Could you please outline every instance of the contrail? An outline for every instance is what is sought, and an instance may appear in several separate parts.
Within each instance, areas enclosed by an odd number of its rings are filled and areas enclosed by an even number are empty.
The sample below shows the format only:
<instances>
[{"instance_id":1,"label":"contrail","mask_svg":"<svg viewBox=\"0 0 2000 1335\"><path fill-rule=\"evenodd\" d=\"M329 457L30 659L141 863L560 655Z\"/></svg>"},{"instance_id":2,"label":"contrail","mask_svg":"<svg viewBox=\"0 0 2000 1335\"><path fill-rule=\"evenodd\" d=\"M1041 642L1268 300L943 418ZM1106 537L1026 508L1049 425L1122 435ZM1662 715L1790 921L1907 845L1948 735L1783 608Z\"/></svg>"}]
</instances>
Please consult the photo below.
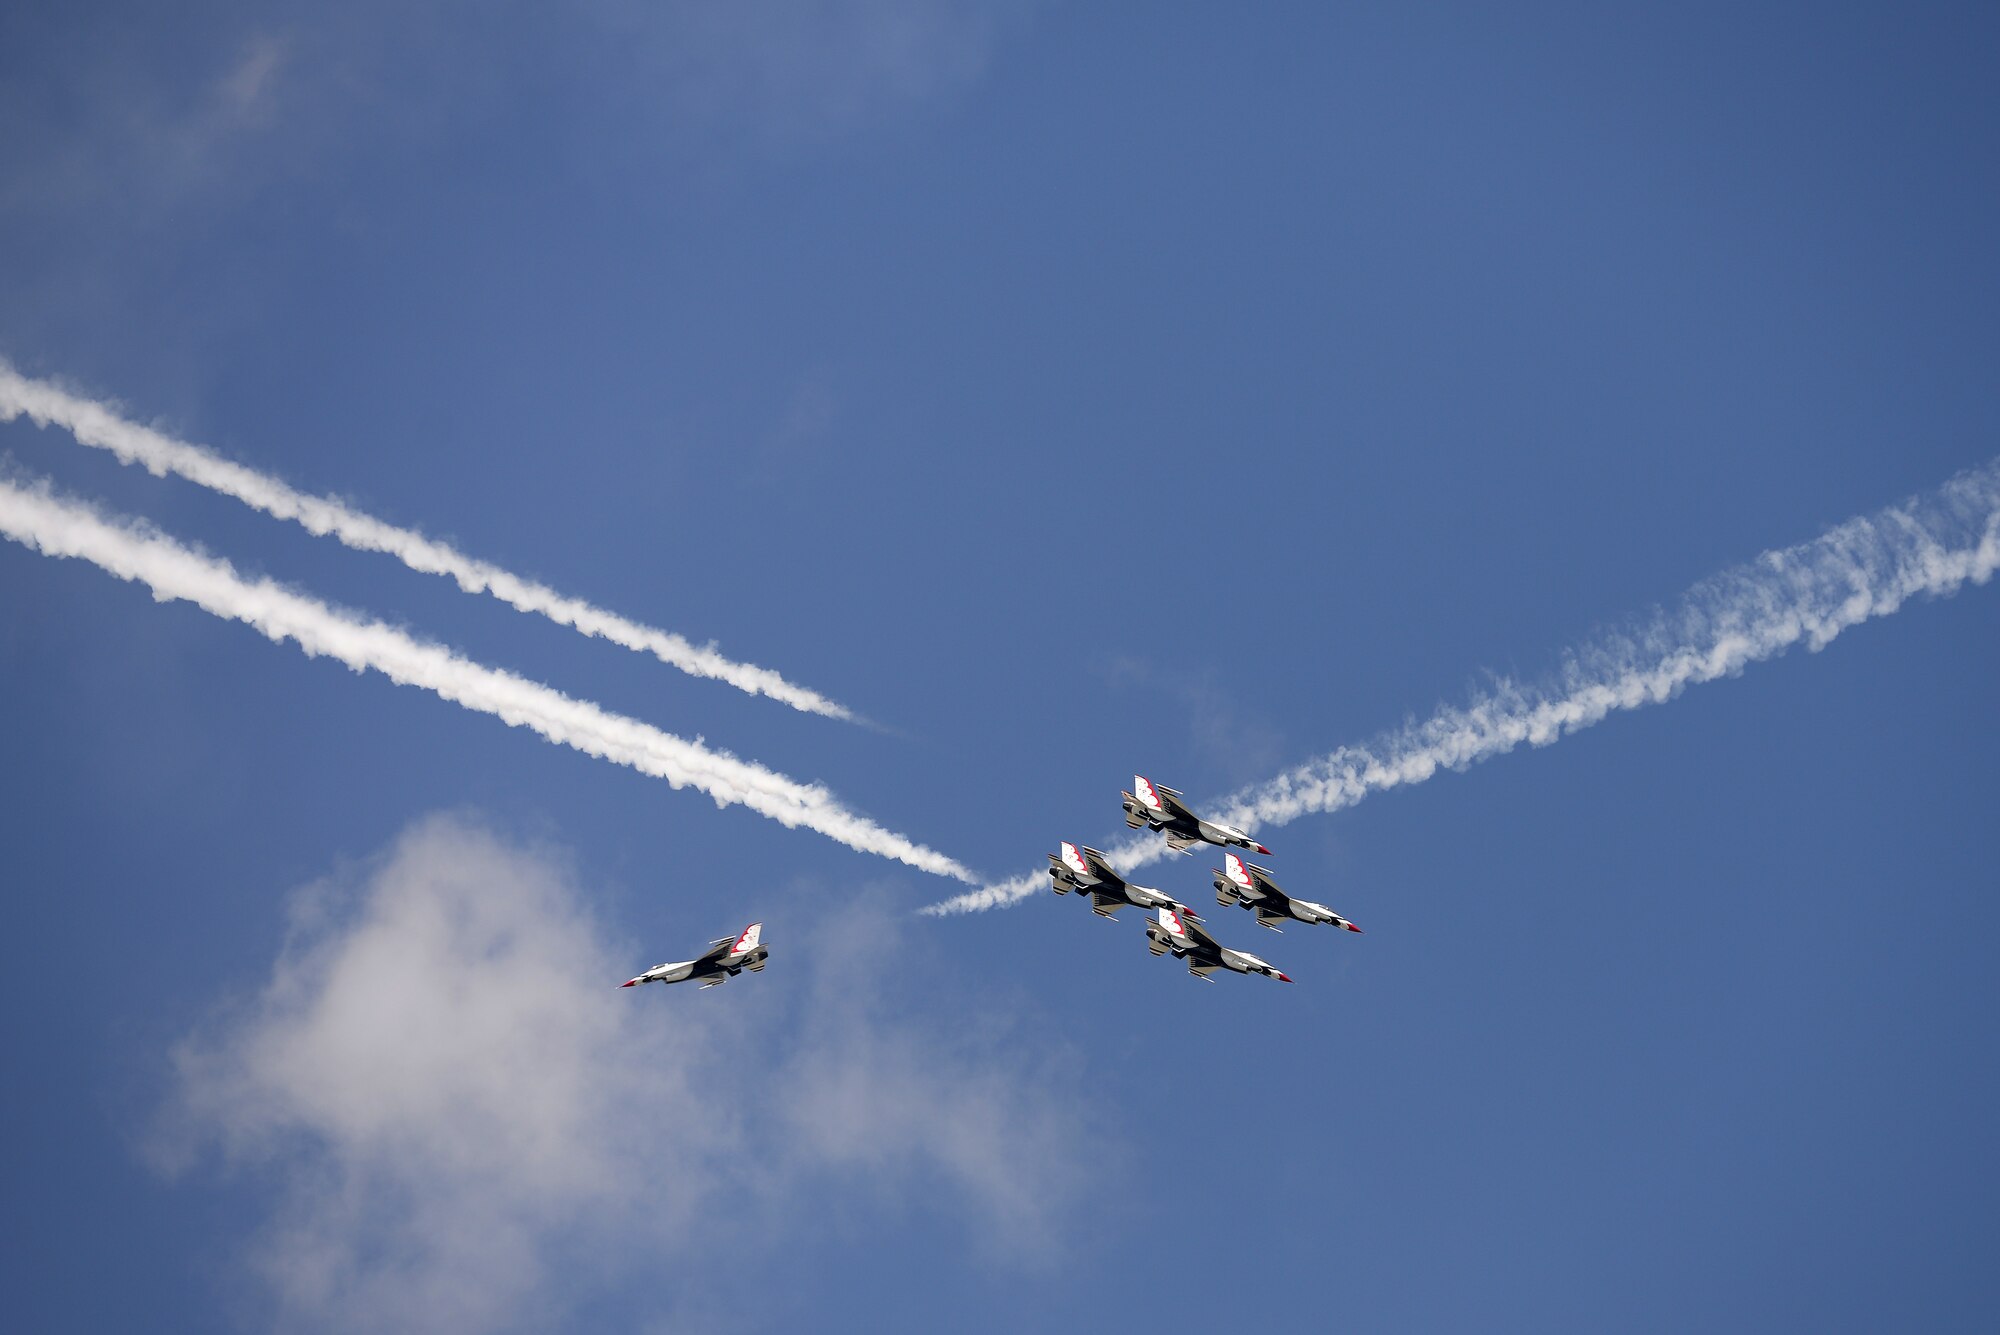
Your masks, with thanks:
<instances>
[{"instance_id":1,"label":"contrail","mask_svg":"<svg viewBox=\"0 0 2000 1335\"><path fill-rule=\"evenodd\" d=\"M389 625L348 614L268 580L247 581L226 562L193 550L149 527L108 517L85 505L58 498L45 486L21 486L0 478L0 534L48 556L87 560L122 580L144 583L158 601L185 600L226 619L243 622L275 642L294 641L310 656L327 655L357 671L372 668L397 683L418 686L466 707L533 730L549 740L709 795L720 806L742 804L789 827L804 826L858 851L880 855L934 873L974 883L978 880L958 862L848 811L823 787L805 784L506 672L474 663L435 643L425 642Z\"/></svg>"},{"instance_id":2,"label":"contrail","mask_svg":"<svg viewBox=\"0 0 2000 1335\"><path fill-rule=\"evenodd\" d=\"M78 397L49 382L26 378L0 359L0 423L25 414L40 426L61 425L81 444L109 451L126 464L139 464L157 477L172 473L277 518L293 521L318 536L331 535L349 548L390 553L413 570L452 577L465 592L489 594L517 608L655 657L691 675L719 680L748 693L767 696L799 710L845 720L854 718L847 708L764 667L732 661L710 645L696 645L681 636L636 622L459 552L450 545L356 511L336 498L308 496L279 480L123 418L106 405Z\"/></svg>"},{"instance_id":3,"label":"contrail","mask_svg":"<svg viewBox=\"0 0 2000 1335\"><path fill-rule=\"evenodd\" d=\"M1286 824L1302 815L1349 808L1371 793L1423 782L1443 768L1459 770L1527 744L1541 747L1598 722L1611 713L1669 701L1688 686L1732 675L1801 643L1816 652L1854 624L1889 615L1914 596L1948 597L1967 583L1984 585L2000 565L2000 459L1956 476L1937 491L1844 523L1812 542L1771 552L1693 587L1674 610L1659 612L1636 629L1600 637L1567 654L1555 675L1530 687L1503 680L1468 706L1453 706L1367 745L1343 748L1215 803L1216 819L1251 830ZM1042 875L1023 875L927 907L934 915L977 911L1019 902L1046 883ZM1106 852L1119 870L1157 861L1169 852L1163 839L1148 835Z\"/></svg>"}]
</instances>

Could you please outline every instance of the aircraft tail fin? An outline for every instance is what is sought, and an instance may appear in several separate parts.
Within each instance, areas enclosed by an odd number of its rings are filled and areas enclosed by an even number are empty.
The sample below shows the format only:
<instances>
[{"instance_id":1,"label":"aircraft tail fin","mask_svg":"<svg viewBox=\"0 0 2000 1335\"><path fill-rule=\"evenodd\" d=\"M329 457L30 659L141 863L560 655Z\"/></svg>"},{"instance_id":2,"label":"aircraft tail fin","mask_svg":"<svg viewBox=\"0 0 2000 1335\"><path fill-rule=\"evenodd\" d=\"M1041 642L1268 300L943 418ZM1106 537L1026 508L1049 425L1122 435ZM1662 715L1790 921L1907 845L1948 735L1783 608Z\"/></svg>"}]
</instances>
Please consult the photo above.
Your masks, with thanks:
<instances>
[{"instance_id":1,"label":"aircraft tail fin","mask_svg":"<svg viewBox=\"0 0 2000 1335\"><path fill-rule=\"evenodd\" d=\"M1133 796L1139 805L1162 816L1169 814L1167 806L1161 795L1161 790L1143 775L1135 775Z\"/></svg>"}]
</instances>

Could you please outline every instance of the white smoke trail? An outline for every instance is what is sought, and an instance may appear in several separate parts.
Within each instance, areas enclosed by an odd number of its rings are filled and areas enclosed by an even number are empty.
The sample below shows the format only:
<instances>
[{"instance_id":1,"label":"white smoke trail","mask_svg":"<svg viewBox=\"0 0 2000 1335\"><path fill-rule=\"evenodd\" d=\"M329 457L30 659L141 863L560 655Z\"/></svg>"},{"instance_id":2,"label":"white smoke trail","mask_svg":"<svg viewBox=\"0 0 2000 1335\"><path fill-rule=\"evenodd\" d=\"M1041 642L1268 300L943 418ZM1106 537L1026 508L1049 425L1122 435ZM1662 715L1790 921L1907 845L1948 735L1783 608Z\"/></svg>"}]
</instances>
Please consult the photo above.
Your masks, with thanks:
<instances>
[{"instance_id":1,"label":"white smoke trail","mask_svg":"<svg viewBox=\"0 0 2000 1335\"><path fill-rule=\"evenodd\" d=\"M87 506L55 497L46 486L21 486L0 478L0 534L46 555L87 560L120 579L141 582L161 601L187 600L220 617L245 623L275 642L294 641L310 656L328 655L357 671L372 668L398 683L418 686L474 711L490 714L564 745L707 794L720 806L740 804L791 827L804 826L856 850L897 860L923 870L973 883L977 879L955 860L901 837L846 809L827 791L564 695L547 686L479 664L378 621L363 620L265 579L252 582L239 575L227 562L199 553L146 526L113 520Z\"/></svg>"},{"instance_id":2,"label":"white smoke trail","mask_svg":"<svg viewBox=\"0 0 2000 1335\"><path fill-rule=\"evenodd\" d=\"M1953 478L1938 491L1842 524L1814 541L1769 553L1698 585L1671 612L1662 611L1636 630L1604 636L1568 654L1552 678L1531 687L1504 680L1468 706L1444 708L1430 718L1363 746L1346 747L1201 809L1213 819L1255 832L1311 813L1338 811L1377 791L1424 782L1443 768L1458 770L1526 744L1544 747L1613 713L1671 700L1688 686L1732 675L1801 643L1816 652L1853 625L1896 612L1912 596L1948 597L1967 583L1985 584L2000 565L2000 459ZM1046 883L1042 875L1023 875L928 907L934 915L977 911L1019 902ZM1149 834L1106 852L1120 871L1166 857L1165 841Z\"/></svg>"},{"instance_id":3,"label":"white smoke trail","mask_svg":"<svg viewBox=\"0 0 2000 1335\"><path fill-rule=\"evenodd\" d=\"M0 359L0 423L25 414L40 426L59 425L84 445L107 450L126 464L139 464L157 477L172 473L277 518L293 521L320 537L330 535L352 549L390 553L413 570L452 577L465 592L487 593L519 609L655 657L691 675L719 680L751 694L763 695L800 710L840 719L854 718L847 708L768 669L731 660L711 646L696 645L681 636L635 622L462 553L447 544L358 512L335 498L307 496L279 480L122 418L106 405L77 397L50 383L25 378Z\"/></svg>"}]
</instances>

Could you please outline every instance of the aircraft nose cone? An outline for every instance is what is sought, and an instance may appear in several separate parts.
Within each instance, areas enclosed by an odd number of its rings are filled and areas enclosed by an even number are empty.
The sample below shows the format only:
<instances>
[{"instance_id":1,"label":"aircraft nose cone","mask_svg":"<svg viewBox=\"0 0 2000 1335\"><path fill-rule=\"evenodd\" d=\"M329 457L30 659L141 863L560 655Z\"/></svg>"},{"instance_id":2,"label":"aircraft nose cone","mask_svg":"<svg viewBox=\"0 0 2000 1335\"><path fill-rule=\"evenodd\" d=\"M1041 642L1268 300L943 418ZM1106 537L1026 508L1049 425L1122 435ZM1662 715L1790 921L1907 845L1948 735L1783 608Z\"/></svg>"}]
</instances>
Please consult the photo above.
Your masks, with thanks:
<instances>
[{"instance_id":1,"label":"aircraft nose cone","mask_svg":"<svg viewBox=\"0 0 2000 1335\"><path fill-rule=\"evenodd\" d=\"M622 987L631 987L637 984L640 980L637 978L633 978L619 985Z\"/></svg>"},{"instance_id":2,"label":"aircraft nose cone","mask_svg":"<svg viewBox=\"0 0 2000 1335\"><path fill-rule=\"evenodd\" d=\"M1274 977L1283 982L1290 983L1293 981L1285 974L1281 972L1274 972Z\"/></svg>"},{"instance_id":3,"label":"aircraft nose cone","mask_svg":"<svg viewBox=\"0 0 2000 1335\"><path fill-rule=\"evenodd\" d=\"M1358 926L1351 923L1344 923L1345 930L1358 934L1362 934L1362 930Z\"/></svg>"}]
</instances>

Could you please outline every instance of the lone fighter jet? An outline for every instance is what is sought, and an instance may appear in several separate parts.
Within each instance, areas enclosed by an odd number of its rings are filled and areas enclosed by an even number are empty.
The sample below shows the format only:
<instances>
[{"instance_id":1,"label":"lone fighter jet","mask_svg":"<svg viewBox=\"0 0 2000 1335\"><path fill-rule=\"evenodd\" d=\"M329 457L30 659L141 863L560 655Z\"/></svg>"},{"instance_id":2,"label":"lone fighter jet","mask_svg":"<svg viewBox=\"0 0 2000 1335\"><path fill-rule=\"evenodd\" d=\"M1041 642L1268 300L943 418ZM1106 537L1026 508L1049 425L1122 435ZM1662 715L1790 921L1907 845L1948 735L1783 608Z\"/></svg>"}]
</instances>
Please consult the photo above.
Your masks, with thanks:
<instances>
[{"instance_id":1,"label":"lone fighter jet","mask_svg":"<svg viewBox=\"0 0 2000 1335\"><path fill-rule=\"evenodd\" d=\"M1252 839L1242 830L1209 822L1195 815L1181 800L1178 791L1153 783L1143 776L1135 775L1135 791L1122 793L1127 825L1134 830L1145 827L1164 832L1171 849L1183 853L1197 843L1205 842L1221 846L1249 849L1268 856L1271 850Z\"/></svg>"},{"instance_id":2,"label":"lone fighter jet","mask_svg":"<svg viewBox=\"0 0 2000 1335\"><path fill-rule=\"evenodd\" d=\"M1217 967L1240 973L1257 973L1289 983L1289 977L1255 955L1222 947L1197 923L1170 908L1160 908L1157 923L1148 923L1146 928L1150 952L1156 957L1170 951L1178 958L1186 959L1191 975L1207 980Z\"/></svg>"},{"instance_id":3,"label":"lone fighter jet","mask_svg":"<svg viewBox=\"0 0 2000 1335\"><path fill-rule=\"evenodd\" d=\"M1099 850L1063 842L1059 854L1049 854L1052 889L1059 896L1074 891L1092 896L1094 913L1109 918L1127 904L1144 909L1153 908L1187 910L1179 902L1156 890L1129 883L1112 870Z\"/></svg>"},{"instance_id":4,"label":"lone fighter jet","mask_svg":"<svg viewBox=\"0 0 2000 1335\"><path fill-rule=\"evenodd\" d=\"M1283 930L1277 925L1288 918L1309 924L1326 923L1360 934L1361 928L1324 905L1289 897L1273 882L1267 869L1246 863L1234 853L1225 854L1225 869L1213 870L1218 905L1240 904L1255 911L1257 924L1278 932Z\"/></svg>"},{"instance_id":5,"label":"lone fighter jet","mask_svg":"<svg viewBox=\"0 0 2000 1335\"><path fill-rule=\"evenodd\" d=\"M704 954L692 961L661 964L622 984L624 988L651 982L673 983L700 978L702 988L717 986L744 970L761 971L766 963L768 948L761 944L761 923L752 923L737 937L716 939Z\"/></svg>"}]
</instances>

